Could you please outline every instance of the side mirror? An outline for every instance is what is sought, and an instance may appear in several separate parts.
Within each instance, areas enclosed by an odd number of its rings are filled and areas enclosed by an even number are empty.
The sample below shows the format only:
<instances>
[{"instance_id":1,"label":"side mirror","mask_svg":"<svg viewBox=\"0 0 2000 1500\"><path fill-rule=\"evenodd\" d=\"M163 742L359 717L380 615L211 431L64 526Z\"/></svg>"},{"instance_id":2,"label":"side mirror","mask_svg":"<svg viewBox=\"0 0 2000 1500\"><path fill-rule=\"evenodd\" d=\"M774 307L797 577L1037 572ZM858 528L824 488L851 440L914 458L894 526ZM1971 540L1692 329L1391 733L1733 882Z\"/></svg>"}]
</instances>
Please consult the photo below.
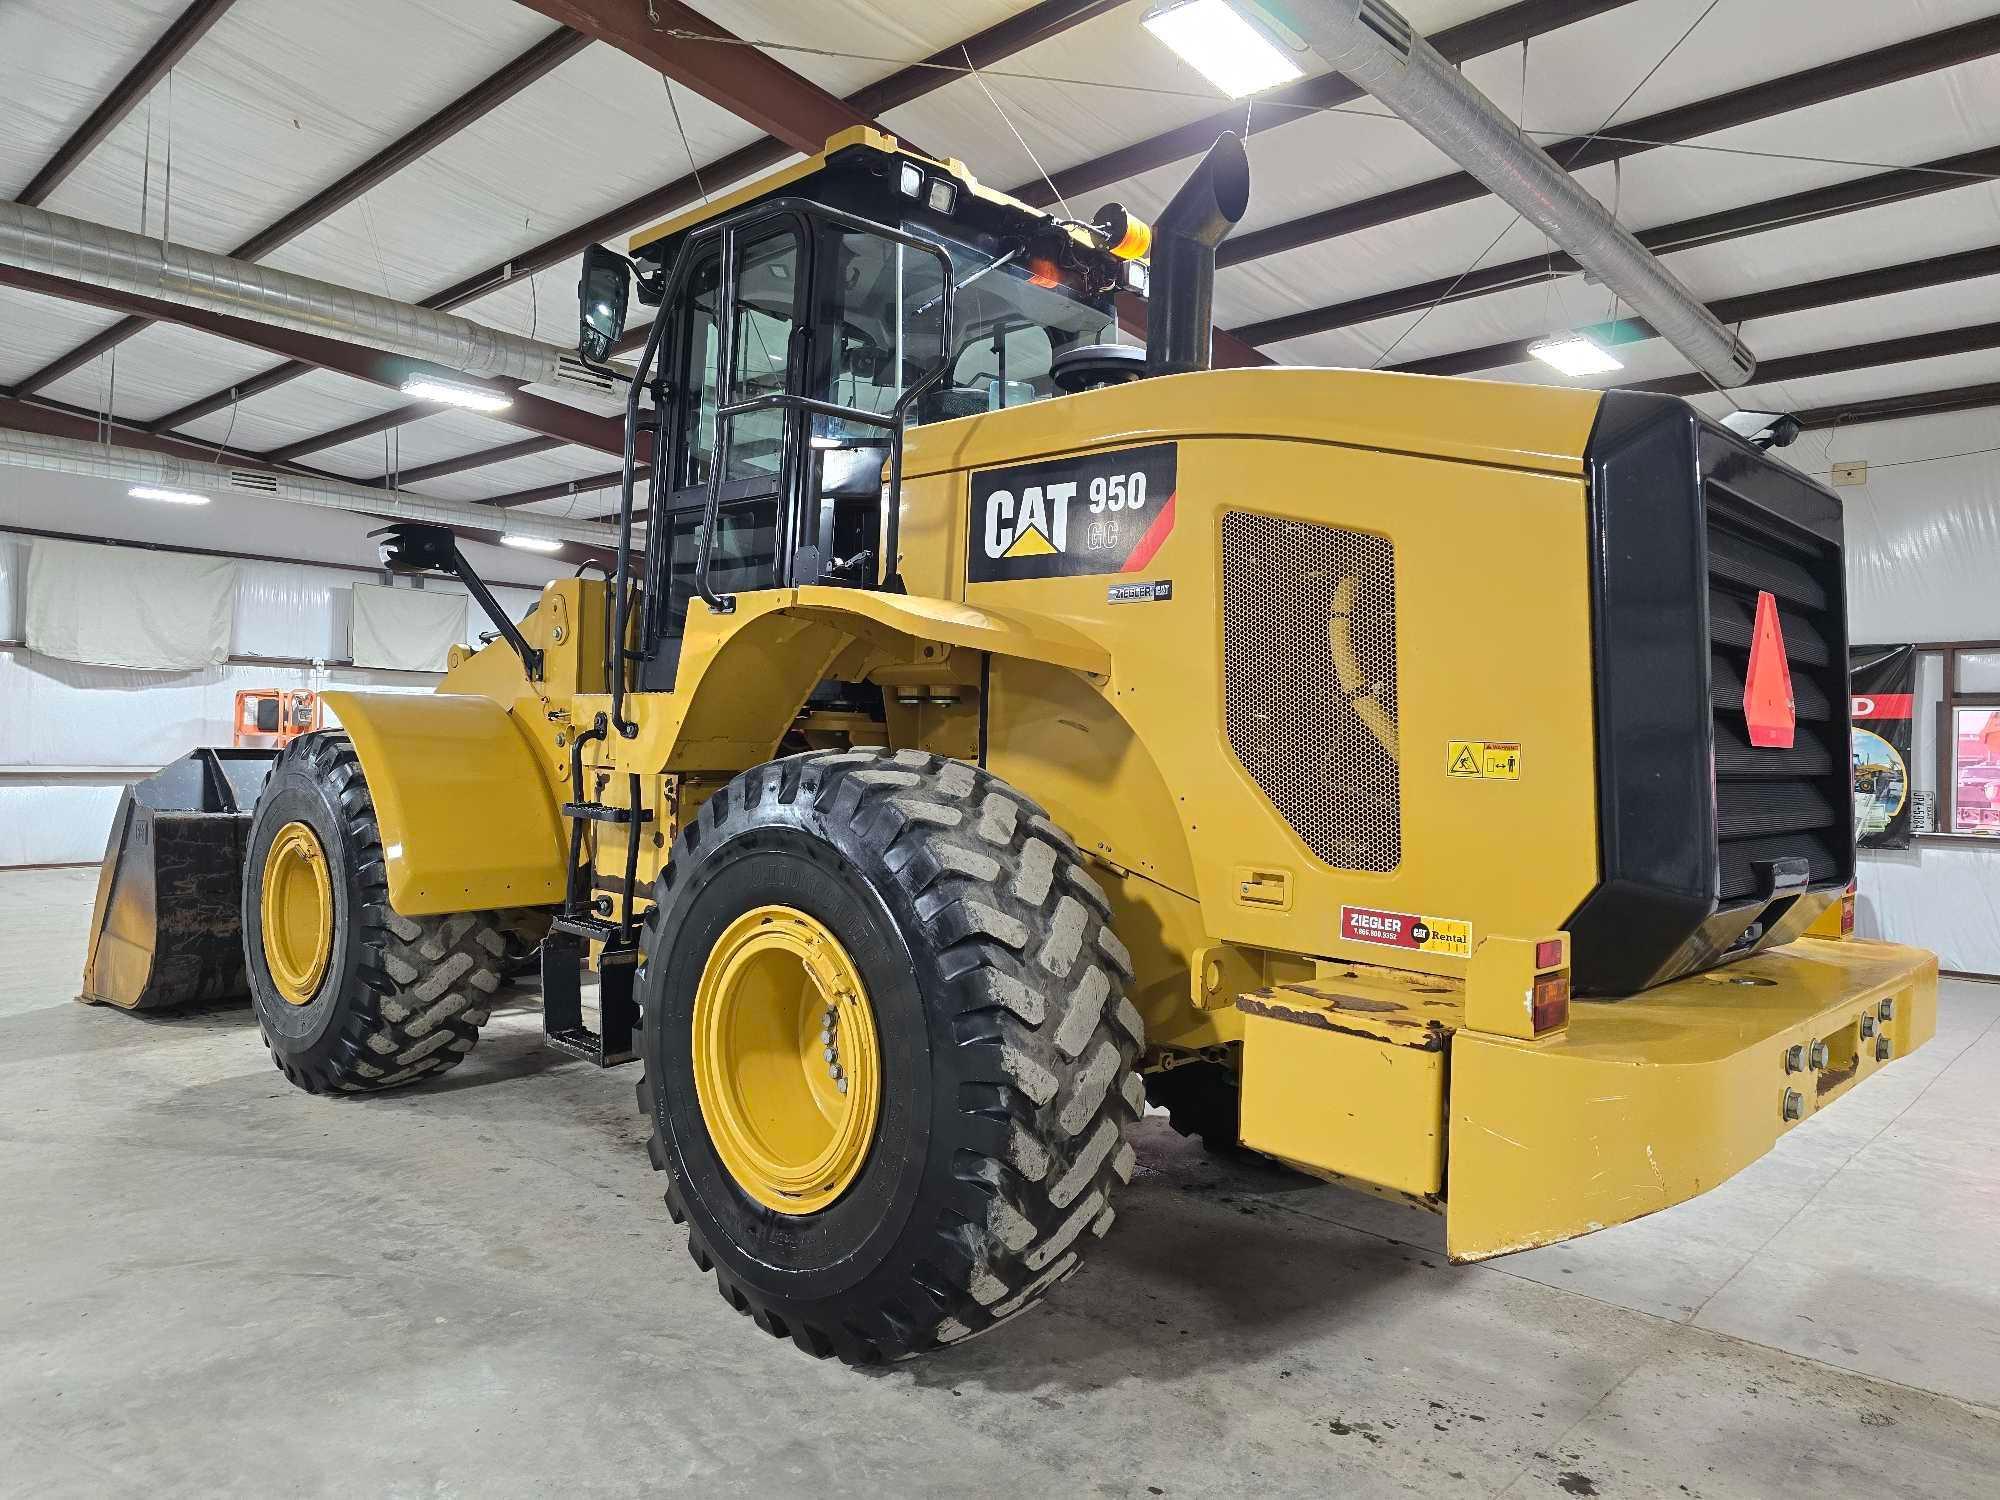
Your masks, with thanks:
<instances>
[{"instance_id":1,"label":"side mirror","mask_svg":"<svg viewBox=\"0 0 2000 1500\"><path fill-rule=\"evenodd\" d=\"M586 247L578 289L579 305L579 354L588 362L601 365L607 363L624 328L628 307L631 268L625 258L599 244Z\"/></svg>"}]
</instances>

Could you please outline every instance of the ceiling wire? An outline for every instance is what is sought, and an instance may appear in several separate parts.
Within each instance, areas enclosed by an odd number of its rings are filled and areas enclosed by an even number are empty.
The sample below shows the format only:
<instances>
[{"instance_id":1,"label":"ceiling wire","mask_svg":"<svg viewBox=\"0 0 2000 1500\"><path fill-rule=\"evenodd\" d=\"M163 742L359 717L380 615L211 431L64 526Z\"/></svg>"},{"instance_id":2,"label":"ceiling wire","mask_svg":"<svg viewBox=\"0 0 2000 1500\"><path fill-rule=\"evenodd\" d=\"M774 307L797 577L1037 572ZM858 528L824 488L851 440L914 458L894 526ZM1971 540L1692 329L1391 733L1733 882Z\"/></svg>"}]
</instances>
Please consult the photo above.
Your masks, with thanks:
<instances>
[{"instance_id":1,"label":"ceiling wire","mask_svg":"<svg viewBox=\"0 0 2000 1500\"><path fill-rule=\"evenodd\" d=\"M239 389L233 385L229 391L231 402L229 420L223 437L216 449L210 462L218 462L227 450L230 439L233 435L233 431L240 403Z\"/></svg>"},{"instance_id":2,"label":"ceiling wire","mask_svg":"<svg viewBox=\"0 0 2000 1500\"><path fill-rule=\"evenodd\" d=\"M377 264L379 278L382 284L384 296L390 298L394 296L386 270L386 262L381 250L372 215L371 195L365 194L360 199L365 225Z\"/></svg>"},{"instance_id":3,"label":"ceiling wire","mask_svg":"<svg viewBox=\"0 0 2000 1500\"><path fill-rule=\"evenodd\" d=\"M723 38L681 29L663 29L661 35L716 45L734 45L848 61L876 62L900 69L923 69L969 76L1007 78L1062 86L1195 100L1225 106L1232 101L1218 94L1192 89L1133 84L993 67L980 69L928 59L913 61L884 55L757 39ZM1601 128L1587 133L1587 139L1644 148L1740 156L1819 165L1917 172L1965 179L1969 182L2000 180L2000 171L1982 171L1707 144L1615 133ZM1296 114L1336 114L1393 122L1400 120L1393 112L1357 104L1313 105L1272 97L1258 101L1269 109L1289 110ZM1578 131L1523 126L1525 136L1560 142L1578 138Z\"/></svg>"},{"instance_id":4,"label":"ceiling wire","mask_svg":"<svg viewBox=\"0 0 2000 1500\"><path fill-rule=\"evenodd\" d=\"M1376 369L1443 304L1449 299L1461 283L1476 270L1523 217L1517 212L1469 265L1376 357L1369 368ZM1570 164L1613 121L1666 64L1717 6L1721 0L1710 1L1661 57L1612 109L1598 130L1578 140L1570 155Z\"/></svg>"},{"instance_id":5,"label":"ceiling wire","mask_svg":"<svg viewBox=\"0 0 2000 1500\"><path fill-rule=\"evenodd\" d=\"M171 203L173 164L174 72L170 70L166 79L167 102L166 109L161 239L163 243L171 241Z\"/></svg>"},{"instance_id":6,"label":"ceiling wire","mask_svg":"<svg viewBox=\"0 0 2000 1500\"><path fill-rule=\"evenodd\" d=\"M1019 143L1061 207L1065 218L1074 220L1075 216L1066 199L1043 166L1036 154L985 81L977 67L973 65L968 47L962 46L968 70L990 103Z\"/></svg>"},{"instance_id":7,"label":"ceiling wire","mask_svg":"<svg viewBox=\"0 0 2000 1500\"><path fill-rule=\"evenodd\" d=\"M701 172L680 114L671 79L663 73L661 75L673 120L688 160L691 172L703 204L707 205L710 199L701 177Z\"/></svg>"},{"instance_id":8,"label":"ceiling wire","mask_svg":"<svg viewBox=\"0 0 2000 1500\"><path fill-rule=\"evenodd\" d=\"M1928 455L1899 460L1883 461L1866 461L1869 470L1887 469L2000 454L2000 444L1979 449ZM1829 456L1827 473L1831 471L1833 464ZM1816 475L1821 471L1815 470L1810 472Z\"/></svg>"}]
</instances>

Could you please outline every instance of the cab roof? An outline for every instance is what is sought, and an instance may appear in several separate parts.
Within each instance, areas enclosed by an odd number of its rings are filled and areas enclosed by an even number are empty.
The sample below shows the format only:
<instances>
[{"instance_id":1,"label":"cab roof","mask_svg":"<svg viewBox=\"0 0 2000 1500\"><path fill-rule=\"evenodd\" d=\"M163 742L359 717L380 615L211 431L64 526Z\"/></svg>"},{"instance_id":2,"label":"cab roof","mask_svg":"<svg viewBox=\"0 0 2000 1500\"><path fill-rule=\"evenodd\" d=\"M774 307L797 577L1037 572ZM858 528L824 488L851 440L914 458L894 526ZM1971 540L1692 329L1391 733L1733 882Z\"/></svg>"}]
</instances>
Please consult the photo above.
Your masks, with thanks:
<instances>
[{"instance_id":1,"label":"cab roof","mask_svg":"<svg viewBox=\"0 0 2000 1500\"><path fill-rule=\"evenodd\" d=\"M1007 194L982 185L966 165L955 158L935 159L906 147L893 136L866 126L856 126L830 137L819 152L679 214L634 233L628 240L628 253L637 257L641 251L741 206L776 193L826 170L834 157L858 150L878 154L886 160L899 159L916 162L932 173L953 178L961 191L997 208L1023 216L1042 228L1059 228L1087 250L1100 250L1099 241L1084 226L1060 219Z\"/></svg>"}]
</instances>

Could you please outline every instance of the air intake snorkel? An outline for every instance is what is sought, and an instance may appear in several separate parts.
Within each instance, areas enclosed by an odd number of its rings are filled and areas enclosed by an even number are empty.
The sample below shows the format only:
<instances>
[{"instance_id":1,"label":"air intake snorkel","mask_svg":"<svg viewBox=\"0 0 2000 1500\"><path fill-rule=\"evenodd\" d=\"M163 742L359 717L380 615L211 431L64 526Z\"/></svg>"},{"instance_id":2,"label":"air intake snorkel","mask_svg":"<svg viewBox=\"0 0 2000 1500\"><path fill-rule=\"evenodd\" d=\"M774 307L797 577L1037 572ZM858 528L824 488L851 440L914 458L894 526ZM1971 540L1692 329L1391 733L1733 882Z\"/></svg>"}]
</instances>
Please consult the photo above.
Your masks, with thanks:
<instances>
[{"instance_id":1,"label":"air intake snorkel","mask_svg":"<svg viewBox=\"0 0 2000 1500\"><path fill-rule=\"evenodd\" d=\"M1212 361L1213 295L1217 248L1248 209L1249 169L1246 152L1237 134L1226 132L1220 137L1159 216L1152 229L1146 359L1148 376L1210 369Z\"/></svg>"}]
</instances>

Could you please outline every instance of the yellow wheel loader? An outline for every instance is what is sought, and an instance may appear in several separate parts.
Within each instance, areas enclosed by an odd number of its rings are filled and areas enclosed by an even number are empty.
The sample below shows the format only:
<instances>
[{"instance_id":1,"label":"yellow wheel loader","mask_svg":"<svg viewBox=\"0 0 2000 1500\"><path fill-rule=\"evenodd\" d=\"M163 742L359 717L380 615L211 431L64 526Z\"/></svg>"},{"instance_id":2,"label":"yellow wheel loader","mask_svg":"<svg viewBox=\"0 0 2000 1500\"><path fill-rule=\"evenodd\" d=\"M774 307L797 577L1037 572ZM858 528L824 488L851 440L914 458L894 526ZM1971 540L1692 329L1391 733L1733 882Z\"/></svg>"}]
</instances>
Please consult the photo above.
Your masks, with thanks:
<instances>
[{"instance_id":1,"label":"yellow wheel loader","mask_svg":"<svg viewBox=\"0 0 2000 1500\"><path fill-rule=\"evenodd\" d=\"M1896 945L1801 936L1853 877L1841 511L1833 495L1669 398L1310 368L1209 369L1213 253L1248 202L1244 152L1224 136L1153 226L1114 206L1088 224L1041 214L875 132L850 132L810 159L585 260L581 352L601 364L621 345L630 290L658 309L629 384L622 541L611 578L559 580L517 630L454 661L436 696L326 695L341 725L280 753L246 831L242 935L256 1011L279 1068L306 1090L365 1090L436 1076L474 1046L513 930L537 922L549 1042L602 1066L637 1059L651 1157L695 1261L736 1308L812 1353L868 1361L944 1346L1008 1319L1079 1268L1135 1166L1126 1133L1152 1100L1181 1130L1441 1212L1452 1257L1476 1260L1636 1218L1708 1190L1934 1029L1936 959ZM470 575L447 533L403 525L385 544L390 565ZM1145 311L1145 348L1117 341L1120 309Z\"/></svg>"}]
</instances>

